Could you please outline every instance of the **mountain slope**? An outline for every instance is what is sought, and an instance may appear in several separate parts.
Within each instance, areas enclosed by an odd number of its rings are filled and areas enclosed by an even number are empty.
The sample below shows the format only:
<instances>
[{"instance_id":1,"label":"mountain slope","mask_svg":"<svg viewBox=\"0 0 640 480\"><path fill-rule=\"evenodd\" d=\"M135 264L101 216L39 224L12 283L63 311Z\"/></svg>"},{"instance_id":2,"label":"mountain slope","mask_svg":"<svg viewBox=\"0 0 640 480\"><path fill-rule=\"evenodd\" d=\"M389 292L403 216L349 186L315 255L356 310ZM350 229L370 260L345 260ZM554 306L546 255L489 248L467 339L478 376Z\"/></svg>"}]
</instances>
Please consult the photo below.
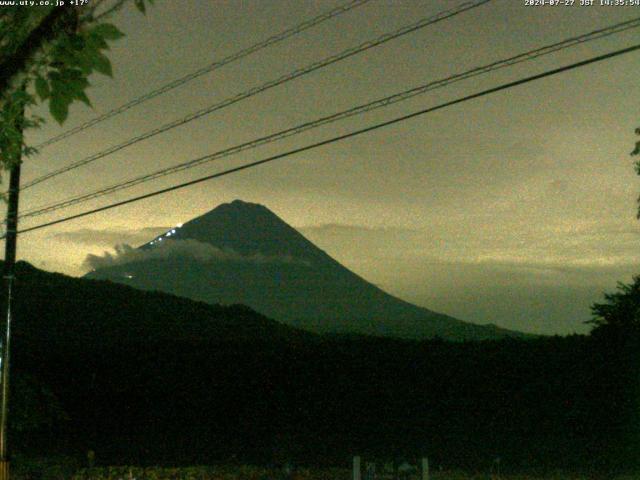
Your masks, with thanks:
<instances>
[{"instance_id":1,"label":"mountain slope","mask_svg":"<svg viewBox=\"0 0 640 480\"><path fill-rule=\"evenodd\" d=\"M106 281L94 281L69 277L61 274L42 271L25 262L18 262L15 289L15 315L22 320L14 326L16 337L42 338L42 330L47 332L47 342L58 345L81 345L85 348L111 342L135 341L152 343L181 341L190 342L243 340L247 341L260 340L294 342L298 339L313 339L312 335L271 320L243 305L222 306L199 302L162 292L147 292ZM0 298L0 306L5 299Z\"/></svg>"},{"instance_id":2,"label":"mountain slope","mask_svg":"<svg viewBox=\"0 0 640 480\"><path fill-rule=\"evenodd\" d=\"M270 317L295 326L318 332L357 333L410 338L428 338L436 336L456 340L478 340L518 334L491 326L475 325L413 305L388 294L344 267L263 206L237 200L229 204L225 204L170 231L135 250L123 252L119 257L97 264L96 269L88 274L88 278L107 279L147 290L159 290L210 303L244 303Z\"/></svg>"}]
</instances>

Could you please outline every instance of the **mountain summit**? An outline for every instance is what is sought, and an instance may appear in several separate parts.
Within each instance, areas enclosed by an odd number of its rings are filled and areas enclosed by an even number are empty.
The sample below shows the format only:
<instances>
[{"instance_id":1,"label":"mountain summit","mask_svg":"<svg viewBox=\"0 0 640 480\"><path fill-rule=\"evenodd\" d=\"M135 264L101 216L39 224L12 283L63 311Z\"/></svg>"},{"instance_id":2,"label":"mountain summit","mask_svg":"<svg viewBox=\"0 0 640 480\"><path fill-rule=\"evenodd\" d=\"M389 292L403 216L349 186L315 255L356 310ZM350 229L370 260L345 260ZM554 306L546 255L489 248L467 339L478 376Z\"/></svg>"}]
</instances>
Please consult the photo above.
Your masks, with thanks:
<instances>
[{"instance_id":1,"label":"mountain summit","mask_svg":"<svg viewBox=\"0 0 640 480\"><path fill-rule=\"evenodd\" d=\"M172 240L188 239L212 245L223 250L230 250L244 256L257 255L291 257L301 260L312 261L318 261L322 258L326 261L335 262L294 229L263 205L237 200L223 204L203 215L195 218L174 231Z\"/></svg>"},{"instance_id":2,"label":"mountain summit","mask_svg":"<svg viewBox=\"0 0 640 480\"><path fill-rule=\"evenodd\" d=\"M158 290L209 303L245 304L270 317L285 323L317 332L367 334L408 338L428 338L436 336L453 340L478 340L521 335L490 325L475 325L413 305L388 294L344 267L264 206L235 200L168 231L136 249L121 251L119 255L101 263L86 277L106 279L147 290Z\"/></svg>"}]
</instances>

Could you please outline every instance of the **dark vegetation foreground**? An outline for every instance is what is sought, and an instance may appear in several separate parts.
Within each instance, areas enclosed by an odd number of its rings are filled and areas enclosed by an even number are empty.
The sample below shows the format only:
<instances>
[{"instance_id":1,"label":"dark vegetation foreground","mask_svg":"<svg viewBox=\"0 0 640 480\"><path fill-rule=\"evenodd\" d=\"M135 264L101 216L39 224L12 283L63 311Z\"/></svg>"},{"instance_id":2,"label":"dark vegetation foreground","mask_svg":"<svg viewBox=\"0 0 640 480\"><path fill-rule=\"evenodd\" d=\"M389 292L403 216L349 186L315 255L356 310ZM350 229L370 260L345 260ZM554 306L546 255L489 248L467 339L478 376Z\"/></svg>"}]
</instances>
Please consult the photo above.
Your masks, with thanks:
<instances>
[{"instance_id":1,"label":"dark vegetation foreground","mask_svg":"<svg viewBox=\"0 0 640 480\"><path fill-rule=\"evenodd\" d=\"M460 343L433 340L417 342L367 337L321 337L284 326L241 306L213 306L159 293L138 291L126 286L47 273L23 263L18 265L13 351L12 444L15 455L65 455L85 459L87 451L94 450L96 464L188 465L224 462L274 465L290 461L308 465L344 465L352 454L381 458L430 456L432 466L487 471L499 456L503 471L535 471L558 470L615 472L637 468L640 461L639 395L640 339L636 328L598 328L592 335Z\"/></svg>"}]
</instances>

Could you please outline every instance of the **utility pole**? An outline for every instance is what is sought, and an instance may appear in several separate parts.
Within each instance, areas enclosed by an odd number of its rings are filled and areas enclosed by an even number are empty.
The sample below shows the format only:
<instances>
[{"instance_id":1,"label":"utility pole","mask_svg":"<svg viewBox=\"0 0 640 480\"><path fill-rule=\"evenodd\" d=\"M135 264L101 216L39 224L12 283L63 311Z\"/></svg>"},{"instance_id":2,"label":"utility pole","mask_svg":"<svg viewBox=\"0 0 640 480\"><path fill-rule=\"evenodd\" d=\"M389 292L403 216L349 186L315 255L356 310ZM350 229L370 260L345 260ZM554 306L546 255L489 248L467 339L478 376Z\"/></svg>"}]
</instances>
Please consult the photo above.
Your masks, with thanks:
<instances>
[{"instance_id":1,"label":"utility pole","mask_svg":"<svg viewBox=\"0 0 640 480\"><path fill-rule=\"evenodd\" d=\"M7 443L9 388L10 360L10 349L12 314L13 290L15 275L15 268L17 237L18 207L20 185L21 157L19 152L17 160L10 170L9 192L7 214L7 222L5 244L5 261L3 277L6 283L6 319L4 335L4 339L1 344L0 401L0 480L9 480L9 464ZM17 122L22 123L22 115ZM21 150L21 144L17 152Z\"/></svg>"},{"instance_id":2,"label":"utility pole","mask_svg":"<svg viewBox=\"0 0 640 480\"><path fill-rule=\"evenodd\" d=\"M14 158L11 162L5 240L5 262L3 276L6 287L6 318L4 338L0 338L0 480L9 480L8 435L9 393L11 332L16 252L18 216L18 206L20 186L21 155L23 146L22 129L24 122L24 104L22 110L15 120L20 134ZM10 90L34 56L46 42L51 40L64 31L77 29L80 9L76 8L61 8L52 5L34 18L38 20L19 45L0 59L0 95ZM21 89L26 89L24 82Z\"/></svg>"}]
</instances>

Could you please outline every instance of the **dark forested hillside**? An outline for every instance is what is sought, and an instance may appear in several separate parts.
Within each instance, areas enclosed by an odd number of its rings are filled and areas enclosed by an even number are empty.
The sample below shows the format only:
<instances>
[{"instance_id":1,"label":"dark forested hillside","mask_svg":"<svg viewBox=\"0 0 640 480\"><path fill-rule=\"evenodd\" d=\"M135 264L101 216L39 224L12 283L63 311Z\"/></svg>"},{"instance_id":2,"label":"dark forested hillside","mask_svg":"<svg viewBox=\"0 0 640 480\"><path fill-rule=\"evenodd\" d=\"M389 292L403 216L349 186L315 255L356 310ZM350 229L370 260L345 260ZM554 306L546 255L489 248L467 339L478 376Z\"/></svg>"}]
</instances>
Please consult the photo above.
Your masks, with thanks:
<instances>
[{"instance_id":1,"label":"dark forested hillside","mask_svg":"<svg viewBox=\"0 0 640 480\"><path fill-rule=\"evenodd\" d=\"M20 263L16 293L14 360L14 449L76 455L81 458L92 448L98 463L187 464L232 461L271 463L289 459L303 463L344 463L354 453L385 458L428 454L434 466L486 469L499 457L504 470L558 469L609 470L631 466L638 458L637 378L638 339L628 335L581 336L457 343L434 340L420 342L369 337L315 336L278 324L242 306L224 307L203 304L160 293L138 291L125 286L46 273ZM42 421L29 426L24 419L41 417Z\"/></svg>"}]
</instances>

